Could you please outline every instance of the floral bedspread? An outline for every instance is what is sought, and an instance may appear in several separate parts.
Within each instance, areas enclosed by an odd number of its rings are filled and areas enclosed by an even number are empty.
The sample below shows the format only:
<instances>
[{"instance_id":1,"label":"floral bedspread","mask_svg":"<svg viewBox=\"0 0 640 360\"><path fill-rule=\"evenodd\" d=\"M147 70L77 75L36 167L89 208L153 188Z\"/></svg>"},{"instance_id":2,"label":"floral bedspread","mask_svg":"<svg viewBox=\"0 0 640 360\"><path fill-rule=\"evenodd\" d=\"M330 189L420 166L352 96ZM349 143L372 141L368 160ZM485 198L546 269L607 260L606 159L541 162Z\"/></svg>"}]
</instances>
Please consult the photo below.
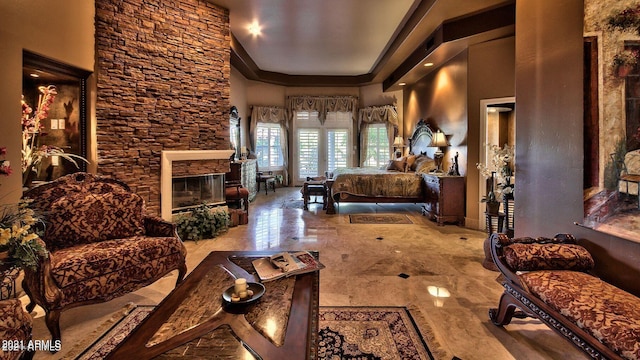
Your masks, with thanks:
<instances>
[{"instance_id":1,"label":"floral bedspread","mask_svg":"<svg viewBox=\"0 0 640 360\"><path fill-rule=\"evenodd\" d=\"M423 195L421 175L414 172L403 172L366 168L339 168L334 171L334 183L332 187L332 196L339 194L342 199L346 198L349 195L354 195L372 197L390 197L413 198L421 198Z\"/></svg>"}]
</instances>

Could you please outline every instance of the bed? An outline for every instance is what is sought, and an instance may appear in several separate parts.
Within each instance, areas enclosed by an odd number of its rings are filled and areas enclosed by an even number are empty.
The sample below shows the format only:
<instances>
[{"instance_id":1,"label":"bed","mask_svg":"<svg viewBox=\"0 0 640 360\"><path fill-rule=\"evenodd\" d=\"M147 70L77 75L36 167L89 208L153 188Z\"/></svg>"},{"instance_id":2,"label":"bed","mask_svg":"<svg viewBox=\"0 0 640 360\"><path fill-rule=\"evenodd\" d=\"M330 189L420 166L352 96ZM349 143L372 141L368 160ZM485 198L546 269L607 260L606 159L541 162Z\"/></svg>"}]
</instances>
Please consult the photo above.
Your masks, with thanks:
<instances>
[{"instance_id":1,"label":"bed","mask_svg":"<svg viewBox=\"0 0 640 360\"><path fill-rule=\"evenodd\" d=\"M436 148L429 148L433 134L432 130L429 125L420 120L410 140L410 150L408 156L397 159L391 160L385 169L361 168L338 168L331 173L326 182L329 194L326 214L336 214L336 204L348 202L369 203L423 203L425 198L425 185L421 174L432 170L436 167L432 154Z\"/></svg>"}]
</instances>

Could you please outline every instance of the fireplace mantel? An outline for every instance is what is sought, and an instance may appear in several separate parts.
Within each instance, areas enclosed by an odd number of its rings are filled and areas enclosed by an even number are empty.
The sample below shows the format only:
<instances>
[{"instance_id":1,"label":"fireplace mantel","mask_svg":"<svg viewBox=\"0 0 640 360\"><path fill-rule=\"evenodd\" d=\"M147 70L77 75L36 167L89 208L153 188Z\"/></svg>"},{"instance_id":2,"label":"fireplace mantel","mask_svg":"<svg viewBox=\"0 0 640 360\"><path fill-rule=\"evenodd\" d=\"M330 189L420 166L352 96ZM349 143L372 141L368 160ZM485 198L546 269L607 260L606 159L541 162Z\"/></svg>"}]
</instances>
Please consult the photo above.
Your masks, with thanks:
<instances>
[{"instance_id":1,"label":"fireplace mantel","mask_svg":"<svg viewBox=\"0 0 640 360\"><path fill-rule=\"evenodd\" d=\"M163 150L161 156L161 191L160 195L161 201L161 215L164 220L172 221L172 201L171 196L172 192L173 162L178 161L228 159L235 151L233 150Z\"/></svg>"}]
</instances>

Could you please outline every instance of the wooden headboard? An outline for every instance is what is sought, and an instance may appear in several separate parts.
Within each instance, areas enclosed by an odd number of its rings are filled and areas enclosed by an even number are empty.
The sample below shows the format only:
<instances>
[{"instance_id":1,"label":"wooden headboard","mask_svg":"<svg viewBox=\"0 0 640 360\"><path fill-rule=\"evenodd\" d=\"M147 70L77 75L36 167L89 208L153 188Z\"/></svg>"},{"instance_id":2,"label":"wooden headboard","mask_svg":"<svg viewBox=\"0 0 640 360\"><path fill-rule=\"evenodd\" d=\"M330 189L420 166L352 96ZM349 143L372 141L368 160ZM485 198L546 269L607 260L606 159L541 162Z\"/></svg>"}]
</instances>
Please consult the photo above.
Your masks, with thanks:
<instances>
[{"instance_id":1,"label":"wooden headboard","mask_svg":"<svg viewBox=\"0 0 640 360\"><path fill-rule=\"evenodd\" d=\"M433 158L434 151L438 150L434 147L429 147L432 141L433 131L427 123L426 124L422 118L416 126L416 128L413 134L409 139L409 144L410 148L409 150L410 154L416 154L414 155L425 154L431 158Z\"/></svg>"}]
</instances>

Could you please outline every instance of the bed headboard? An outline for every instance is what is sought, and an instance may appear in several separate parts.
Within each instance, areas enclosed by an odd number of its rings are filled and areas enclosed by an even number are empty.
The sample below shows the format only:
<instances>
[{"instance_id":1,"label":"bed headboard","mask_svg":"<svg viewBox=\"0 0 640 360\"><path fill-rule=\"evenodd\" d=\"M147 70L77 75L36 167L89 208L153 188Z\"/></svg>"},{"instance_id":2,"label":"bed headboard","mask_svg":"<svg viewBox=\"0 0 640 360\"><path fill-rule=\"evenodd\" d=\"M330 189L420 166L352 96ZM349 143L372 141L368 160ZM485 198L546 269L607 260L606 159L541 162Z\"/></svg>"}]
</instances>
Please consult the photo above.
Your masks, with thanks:
<instances>
[{"instance_id":1,"label":"bed headboard","mask_svg":"<svg viewBox=\"0 0 640 360\"><path fill-rule=\"evenodd\" d=\"M436 148L428 146L432 143L433 131L427 123L425 123L423 119L420 119L413 134L409 140L410 150L409 148L410 153L418 155L419 154L425 154L431 158L433 158Z\"/></svg>"}]
</instances>

